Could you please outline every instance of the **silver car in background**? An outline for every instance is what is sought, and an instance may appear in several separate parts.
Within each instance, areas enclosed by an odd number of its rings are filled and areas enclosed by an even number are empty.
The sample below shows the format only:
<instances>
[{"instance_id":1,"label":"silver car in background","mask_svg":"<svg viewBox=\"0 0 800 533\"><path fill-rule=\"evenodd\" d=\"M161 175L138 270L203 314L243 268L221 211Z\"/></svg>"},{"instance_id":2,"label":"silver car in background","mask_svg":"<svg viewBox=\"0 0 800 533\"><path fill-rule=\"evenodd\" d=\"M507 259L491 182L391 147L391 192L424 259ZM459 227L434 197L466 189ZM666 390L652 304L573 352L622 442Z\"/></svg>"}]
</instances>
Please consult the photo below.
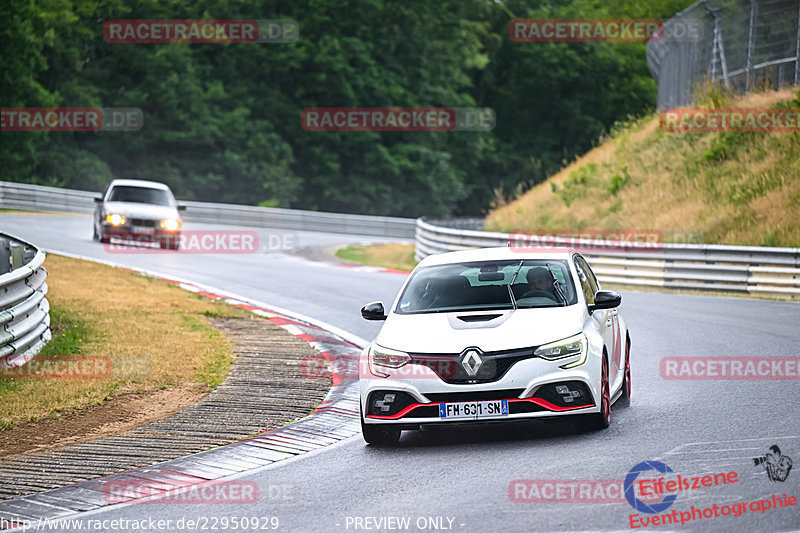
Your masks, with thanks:
<instances>
[{"instance_id":1,"label":"silver car in background","mask_svg":"<svg viewBox=\"0 0 800 533\"><path fill-rule=\"evenodd\" d=\"M128 179L114 179L102 197L95 199L96 206L93 218L93 239L109 244L112 237L137 243L147 242L160 244L161 248L177 250L179 246L180 229L182 224L179 212L186 208L178 205L170 188L165 184L151 181Z\"/></svg>"}]
</instances>

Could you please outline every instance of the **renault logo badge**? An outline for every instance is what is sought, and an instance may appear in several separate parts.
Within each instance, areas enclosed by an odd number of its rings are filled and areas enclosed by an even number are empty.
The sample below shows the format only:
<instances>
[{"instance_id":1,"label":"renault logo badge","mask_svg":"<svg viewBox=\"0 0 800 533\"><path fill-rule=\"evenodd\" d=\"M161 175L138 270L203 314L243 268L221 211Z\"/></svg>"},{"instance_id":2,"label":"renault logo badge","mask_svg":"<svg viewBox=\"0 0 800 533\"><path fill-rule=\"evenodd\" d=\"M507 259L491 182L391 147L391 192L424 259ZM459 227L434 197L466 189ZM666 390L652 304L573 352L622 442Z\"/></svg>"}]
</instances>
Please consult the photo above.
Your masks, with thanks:
<instances>
[{"instance_id":1,"label":"renault logo badge","mask_svg":"<svg viewBox=\"0 0 800 533\"><path fill-rule=\"evenodd\" d=\"M472 348L465 351L461 360L461 364L469 376L476 376L483 362L480 356L480 350Z\"/></svg>"}]
</instances>

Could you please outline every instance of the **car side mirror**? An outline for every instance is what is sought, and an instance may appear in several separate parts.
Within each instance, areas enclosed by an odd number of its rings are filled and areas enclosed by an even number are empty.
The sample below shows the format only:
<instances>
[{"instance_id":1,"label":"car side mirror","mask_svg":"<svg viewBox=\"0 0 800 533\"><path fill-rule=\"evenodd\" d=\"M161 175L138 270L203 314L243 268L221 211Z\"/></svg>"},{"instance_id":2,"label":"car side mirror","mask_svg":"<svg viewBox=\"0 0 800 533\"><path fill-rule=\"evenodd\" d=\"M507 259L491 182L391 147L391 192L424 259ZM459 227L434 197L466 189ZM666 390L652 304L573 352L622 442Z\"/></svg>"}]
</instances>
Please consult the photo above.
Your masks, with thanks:
<instances>
[{"instance_id":1,"label":"car side mirror","mask_svg":"<svg viewBox=\"0 0 800 533\"><path fill-rule=\"evenodd\" d=\"M184 205L178 205L177 208L178 211L184 211L186 210L186 206Z\"/></svg>"},{"instance_id":2,"label":"car side mirror","mask_svg":"<svg viewBox=\"0 0 800 533\"><path fill-rule=\"evenodd\" d=\"M95 203L101 203L103 202L103 198L101 197L95 197L94 200Z\"/></svg>"},{"instance_id":3,"label":"car side mirror","mask_svg":"<svg viewBox=\"0 0 800 533\"><path fill-rule=\"evenodd\" d=\"M607 290L599 290L595 295L595 302L593 305L589 305L589 314L598 309L610 309L618 307L621 303L621 295L615 291Z\"/></svg>"},{"instance_id":4,"label":"car side mirror","mask_svg":"<svg viewBox=\"0 0 800 533\"><path fill-rule=\"evenodd\" d=\"M384 307L382 302L378 301L377 302L373 302L366 305L361 309L361 314L364 319L369 320L386 320L387 317L385 313Z\"/></svg>"}]
</instances>

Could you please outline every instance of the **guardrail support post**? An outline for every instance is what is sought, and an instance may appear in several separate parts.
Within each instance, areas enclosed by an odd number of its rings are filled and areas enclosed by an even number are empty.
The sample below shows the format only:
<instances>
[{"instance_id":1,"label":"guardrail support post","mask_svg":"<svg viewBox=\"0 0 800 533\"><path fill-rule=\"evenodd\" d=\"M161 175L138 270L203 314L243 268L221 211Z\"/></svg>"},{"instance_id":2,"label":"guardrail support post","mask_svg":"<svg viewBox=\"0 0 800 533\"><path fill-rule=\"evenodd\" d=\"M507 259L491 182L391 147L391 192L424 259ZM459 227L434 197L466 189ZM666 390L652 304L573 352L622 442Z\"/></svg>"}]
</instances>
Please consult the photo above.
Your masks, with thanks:
<instances>
[{"instance_id":1,"label":"guardrail support post","mask_svg":"<svg viewBox=\"0 0 800 533\"><path fill-rule=\"evenodd\" d=\"M11 258L9 246L9 241L0 237L0 274L4 274L11 271L11 265L10 258Z\"/></svg>"},{"instance_id":2,"label":"guardrail support post","mask_svg":"<svg viewBox=\"0 0 800 533\"><path fill-rule=\"evenodd\" d=\"M24 262L23 261L24 246L20 244L13 243L10 247L11 263L11 270L15 270L23 266Z\"/></svg>"}]
</instances>

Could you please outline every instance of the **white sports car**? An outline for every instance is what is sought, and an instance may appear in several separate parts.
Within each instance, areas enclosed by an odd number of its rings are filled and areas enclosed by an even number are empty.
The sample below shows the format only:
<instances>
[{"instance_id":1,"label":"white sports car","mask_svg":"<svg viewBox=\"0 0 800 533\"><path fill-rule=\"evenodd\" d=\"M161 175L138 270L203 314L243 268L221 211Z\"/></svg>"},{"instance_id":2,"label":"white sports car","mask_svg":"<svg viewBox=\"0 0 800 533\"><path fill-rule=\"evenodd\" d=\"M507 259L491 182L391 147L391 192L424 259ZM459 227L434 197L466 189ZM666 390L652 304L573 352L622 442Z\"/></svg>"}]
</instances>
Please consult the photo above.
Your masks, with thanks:
<instances>
[{"instance_id":1,"label":"white sports car","mask_svg":"<svg viewBox=\"0 0 800 533\"><path fill-rule=\"evenodd\" d=\"M386 321L376 339L363 350L360 378L361 433L368 444L396 444L402 429L416 429L425 424L501 421L570 415L576 416L590 428L601 429L609 426L611 406L617 399L630 399L630 336L625 322L618 312L622 297L614 291L602 290L586 260L575 251L523 252L510 248L489 248L432 255L421 261L408 278L387 315L381 302L370 303L361 310L364 319Z\"/></svg>"}]
</instances>

